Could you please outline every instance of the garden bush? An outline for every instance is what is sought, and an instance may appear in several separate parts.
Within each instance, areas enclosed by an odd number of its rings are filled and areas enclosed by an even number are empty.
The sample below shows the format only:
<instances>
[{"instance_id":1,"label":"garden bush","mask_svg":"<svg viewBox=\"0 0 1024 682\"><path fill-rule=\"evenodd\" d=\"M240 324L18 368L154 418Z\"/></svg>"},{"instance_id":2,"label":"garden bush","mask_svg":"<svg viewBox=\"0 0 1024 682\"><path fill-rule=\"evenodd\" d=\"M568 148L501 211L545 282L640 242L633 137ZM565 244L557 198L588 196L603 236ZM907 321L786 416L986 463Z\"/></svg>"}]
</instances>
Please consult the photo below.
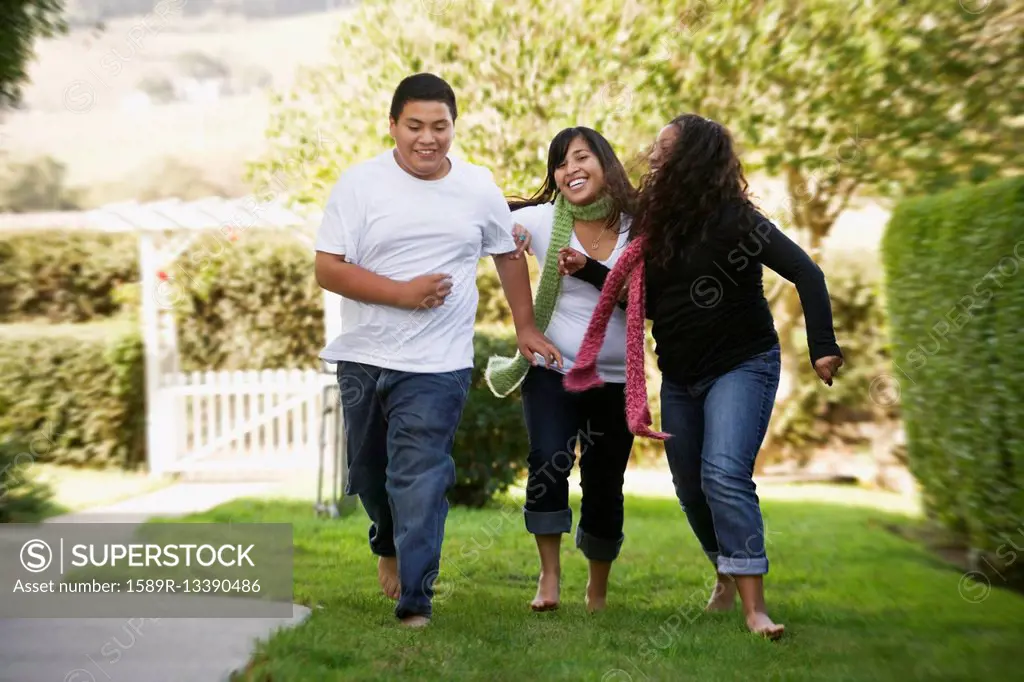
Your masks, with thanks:
<instances>
[{"instance_id":1,"label":"garden bush","mask_svg":"<svg viewBox=\"0 0 1024 682\"><path fill-rule=\"evenodd\" d=\"M1024 404L1024 275L1019 273L1024 263L1024 178L1014 178L906 200L895 209L883 241L887 297L893 345L892 375L901 392L911 470L922 486L925 508L929 516L972 547L978 568L1006 576L1008 571L1024 575L1015 553L1006 549L1009 536L1017 536L1024 513Z\"/></svg>"},{"instance_id":2,"label":"garden bush","mask_svg":"<svg viewBox=\"0 0 1024 682\"><path fill-rule=\"evenodd\" d=\"M11 323L42 318L49 322L80 322L97 320L119 314L123 305L117 298L117 290L120 284L138 281L138 250L136 237L130 234L84 233L54 230L41 232L0 234L0 323Z\"/></svg>"},{"instance_id":3,"label":"garden bush","mask_svg":"<svg viewBox=\"0 0 1024 682\"><path fill-rule=\"evenodd\" d=\"M144 367L141 338L133 325L121 323L93 323L77 325L6 325L0 332L0 435L22 434L31 446L30 451L35 461L91 467L117 466L131 469L145 461L145 400Z\"/></svg>"}]
</instances>

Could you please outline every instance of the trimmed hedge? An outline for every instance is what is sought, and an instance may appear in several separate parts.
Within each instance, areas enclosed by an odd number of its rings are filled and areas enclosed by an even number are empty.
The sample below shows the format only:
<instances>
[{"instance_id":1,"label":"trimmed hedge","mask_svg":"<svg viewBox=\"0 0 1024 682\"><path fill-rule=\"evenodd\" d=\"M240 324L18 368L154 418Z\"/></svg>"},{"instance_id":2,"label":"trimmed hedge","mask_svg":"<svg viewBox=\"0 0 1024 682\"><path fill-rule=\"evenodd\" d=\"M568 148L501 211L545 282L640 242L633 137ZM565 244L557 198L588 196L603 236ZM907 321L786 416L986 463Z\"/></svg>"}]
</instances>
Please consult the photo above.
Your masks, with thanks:
<instances>
[{"instance_id":1,"label":"trimmed hedge","mask_svg":"<svg viewBox=\"0 0 1024 682\"><path fill-rule=\"evenodd\" d=\"M1024 511L1024 354L1024 249L1024 178L1015 178L904 201L895 209L882 243L893 348L893 374L901 391L911 470L921 484L928 515L964 540L974 551L977 569L1007 577L1008 570L1024 577L1024 563L1009 566L1017 554L1006 544L1020 532Z\"/></svg>"},{"instance_id":2,"label":"trimmed hedge","mask_svg":"<svg viewBox=\"0 0 1024 682\"><path fill-rule=\"evenodd\" d=\"M178 339L182 367L185 371L307 368L320 366L317 357L324 340L322 292L313 273L313 251L286 232L243 235L237 242L227 242L219 233L196 240L167 272L165 303L174 305L178 328Z\"/></svg>"},{"instance_id":3,"label":"trimmed hedge","mask_svg":"<svg viewBox=\"0 0 1024 682\"><path fill-rule=\"evenodd\" d=\"M40 233L0 233L0 323L12 323L41 318L53 323L90 321L116 315L122 311L122 302L117 299L118 285L139 280L137 242L134 235L49 231Z\"/></svg>"},{"instance_id":4,"label":"trimmed hedge","mask_svg":"<svg viewBox=\"0 0 1024 682\"><path fill-rule=\"evenodd\" d=\"M141 337L133 324L115 323L97 323L85 325L11 325L4 327L0 339L0 434L21 434L36 461L94 467L115 466L132 468L144 462L145 434L145 400L144 367Z\"/></svg>"}]
</instances>

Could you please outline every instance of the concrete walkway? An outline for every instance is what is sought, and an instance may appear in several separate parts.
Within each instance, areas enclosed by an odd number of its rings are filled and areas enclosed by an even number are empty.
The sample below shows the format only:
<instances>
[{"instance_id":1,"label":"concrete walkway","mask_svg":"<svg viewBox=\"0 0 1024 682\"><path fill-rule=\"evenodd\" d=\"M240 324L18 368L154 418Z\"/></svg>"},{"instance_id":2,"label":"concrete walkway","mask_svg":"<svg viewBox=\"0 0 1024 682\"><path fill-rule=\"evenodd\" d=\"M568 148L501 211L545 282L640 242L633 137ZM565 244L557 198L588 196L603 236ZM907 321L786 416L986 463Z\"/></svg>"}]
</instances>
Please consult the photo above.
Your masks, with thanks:
<instances>
[{"instance_id":1,"label":"concrete walkway","mask_svg":"<svg viewBox=\"0 0 1024 682\"><path fill-rule=\"evenodd\" d=\"M312 613L305 606L293 605L291 618L122 618L0 619L0 682L226 682L233 672L247 665L257 641L269 638L277 629L297 626ZM45 523L140 523L155 517L175 517L201 512L241 497L261 496L275 489L274 483L179 483L120 503L48 519ZM17 547L6 547L0 536L0 552L18 552ZM4 584L0 589L12 589Z\"/></svg>"},{"instance_id":2,"label":"concrete walkway","mask_svg":"<svg viewBox=\"0 0 1024 682\"><path fill-rule=\"evenodd\" d=\"M156 517L177 517L203 512L236 499L246 497L259 497L274 489L276 483L201 483L185 482L174 484L143 495L100 507L48 518L44 523L96 523L101 522L140 523Z\"/></svg>"}]
</instances>

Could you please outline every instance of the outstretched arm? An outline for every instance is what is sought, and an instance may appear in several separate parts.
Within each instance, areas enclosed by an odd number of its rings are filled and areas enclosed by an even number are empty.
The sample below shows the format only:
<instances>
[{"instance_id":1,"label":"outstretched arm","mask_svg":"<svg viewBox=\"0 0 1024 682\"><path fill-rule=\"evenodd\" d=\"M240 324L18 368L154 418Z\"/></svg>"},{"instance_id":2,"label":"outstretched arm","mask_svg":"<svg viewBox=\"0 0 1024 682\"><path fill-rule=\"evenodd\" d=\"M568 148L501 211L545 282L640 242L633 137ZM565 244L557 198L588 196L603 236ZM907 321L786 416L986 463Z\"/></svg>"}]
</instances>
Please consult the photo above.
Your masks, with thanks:
<instances>
[{"instance_id":1,"label":"outstretched arm","mask_svg":"<svg viewBox=\"0 0 1024 682\"><path fill-rule=\"evenodd\" d=\"M762 263L795 285L804 313L810 362L822 380L830 386L835 372L843 363L843 356L835 336L831 304L824 273L805 251L766 219L762 220L747 238L761 241L762 247L760 258Z\"/></svg>"}]
</instances>

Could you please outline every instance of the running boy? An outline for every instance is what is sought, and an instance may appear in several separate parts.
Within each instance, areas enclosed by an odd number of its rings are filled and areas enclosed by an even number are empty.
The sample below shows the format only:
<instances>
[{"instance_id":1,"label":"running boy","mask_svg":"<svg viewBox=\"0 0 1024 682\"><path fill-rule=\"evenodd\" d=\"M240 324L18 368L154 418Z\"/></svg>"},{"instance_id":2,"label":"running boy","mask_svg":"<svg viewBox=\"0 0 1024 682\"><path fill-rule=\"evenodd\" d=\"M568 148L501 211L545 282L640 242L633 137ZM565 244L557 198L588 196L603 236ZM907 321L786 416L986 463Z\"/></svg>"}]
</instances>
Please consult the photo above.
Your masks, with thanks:
<instances>
[{"instance_id":1,"label":"running boy","mask_svg":"<svg viewBox=\"0 0 1024 682\"><path fill-rule=\"evenodd\" d=\"M537 352L550 363L562 361L557 350L536 327L526 258L518 258L528 242L516 245L508 203L488 170L449 155L457 113L455 96L448 82L423 72L403 79L393 95L389 118L394 147L345 171L332 189L317 236L315 270L319 286L342 296L342 332L319 355L337 366L348 451L349 477L346 493L357 494L371 521L368 544L378 559L379 582L385 594L398 601L395 613L404 625L417 627L429 624L448 508L446 494L456 478L451 449L470 385L473 362L474 323L478 302L476 275L479 258L492 255L513 316L520 353L531 359Z\"/></svg>"}]
</instances>

